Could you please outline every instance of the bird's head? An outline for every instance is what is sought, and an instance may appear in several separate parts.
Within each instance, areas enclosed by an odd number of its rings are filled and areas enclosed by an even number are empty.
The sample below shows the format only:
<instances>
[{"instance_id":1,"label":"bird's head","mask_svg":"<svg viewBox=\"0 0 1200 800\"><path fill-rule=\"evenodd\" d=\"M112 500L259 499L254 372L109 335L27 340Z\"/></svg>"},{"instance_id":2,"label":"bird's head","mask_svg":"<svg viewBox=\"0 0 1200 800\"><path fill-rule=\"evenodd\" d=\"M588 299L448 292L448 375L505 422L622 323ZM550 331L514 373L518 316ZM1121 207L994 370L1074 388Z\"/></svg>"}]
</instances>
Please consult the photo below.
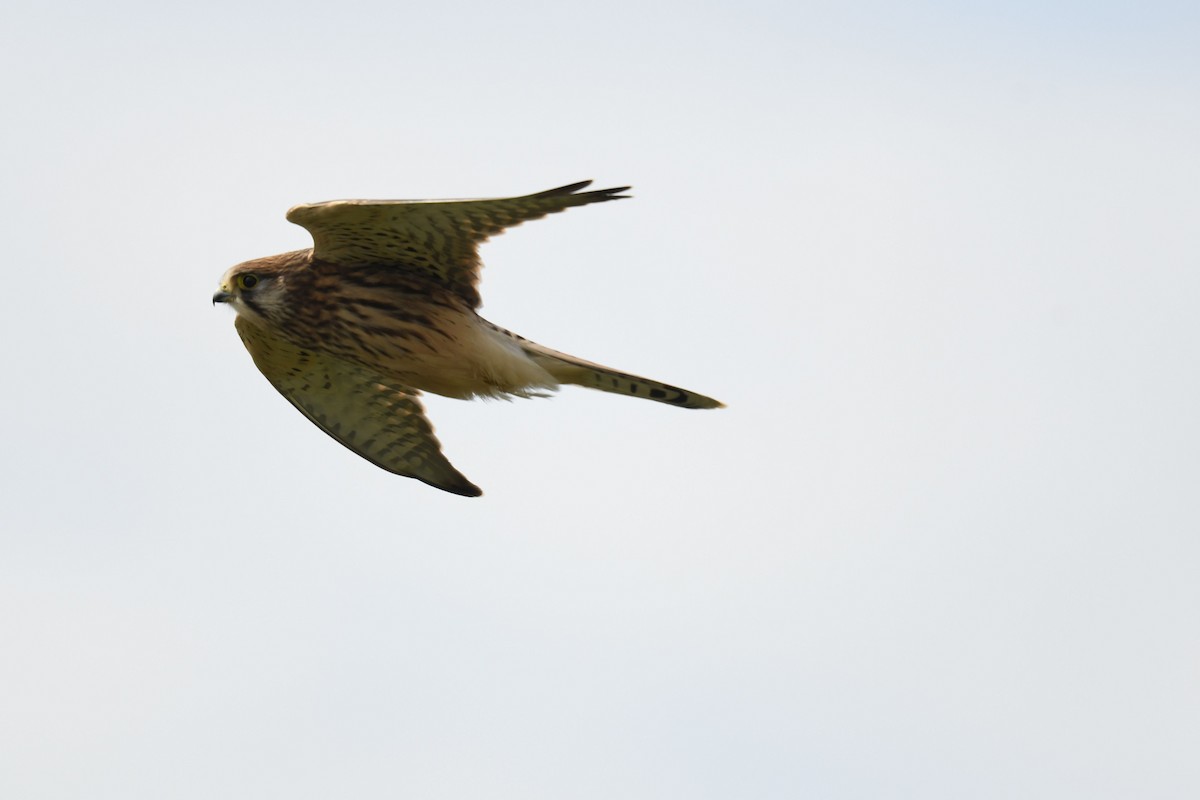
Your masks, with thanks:
<instances>
[{"instance_id":1,"label":"bird's head","mask_svg":"<svg viewBox=\"0 0 1200 800\"><path fill-rule=\"evenodd\" d=\"M286 315L288 272L298 266L295 258L289 258L294 254L284 254L284 256L276 256L244 262L229 269L221 278L219 289L213 296L212 303L226 303L233 307L238 314L266 322L279 321Z\"/></svg>"}]
</instances>

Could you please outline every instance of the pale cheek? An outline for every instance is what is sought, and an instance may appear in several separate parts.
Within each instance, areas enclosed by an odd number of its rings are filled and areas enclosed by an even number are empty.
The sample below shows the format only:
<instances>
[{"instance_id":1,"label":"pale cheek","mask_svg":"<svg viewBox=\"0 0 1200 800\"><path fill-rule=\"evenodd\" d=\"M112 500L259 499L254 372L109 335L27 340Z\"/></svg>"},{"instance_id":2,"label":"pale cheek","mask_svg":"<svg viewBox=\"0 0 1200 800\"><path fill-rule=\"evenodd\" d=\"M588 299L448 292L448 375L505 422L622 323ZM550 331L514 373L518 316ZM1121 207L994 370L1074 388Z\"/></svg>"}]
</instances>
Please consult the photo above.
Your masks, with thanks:
<instances>
[{"instance_id":1,"label":"pale cheek","mask_svg":"<svg viewBox=\"0 0 1200 800\"><path fill-rule=\"evenodd\" d=\"M270 320L278 320L286 316L286 300L284 293L277 291L261 293L254 298L255 309L247 309L247 313Z\"/></svg>"},{"instance_id":2,"label":"pale cheek","mask_svg":"<svg viewBox=\"0 0 1200 800\"><path fill-rule=\"evenodd\" d=\"M249 320L261 320L262 318L258 310L247 305L240 296L233 300L231 304L235 310L239 317L243 317Z\"/></svg>"}]
</instances>

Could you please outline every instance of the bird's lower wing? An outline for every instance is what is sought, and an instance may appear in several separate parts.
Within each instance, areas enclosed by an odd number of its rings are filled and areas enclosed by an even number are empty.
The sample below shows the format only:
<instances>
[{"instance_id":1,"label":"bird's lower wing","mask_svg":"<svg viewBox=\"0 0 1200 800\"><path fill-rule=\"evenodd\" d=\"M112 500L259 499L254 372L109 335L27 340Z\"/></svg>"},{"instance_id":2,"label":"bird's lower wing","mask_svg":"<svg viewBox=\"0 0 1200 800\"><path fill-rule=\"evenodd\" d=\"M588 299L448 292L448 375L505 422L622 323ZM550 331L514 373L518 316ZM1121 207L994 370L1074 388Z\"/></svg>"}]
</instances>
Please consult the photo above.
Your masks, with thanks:
<instances>
[{"instance_id":1,"label":"bird's lower wing","mask_svg":"<svg viewBox=\"0 0 1200 800\"><path fill-rule=\"evenodd\" d=\"M259 369L279 392L316 425L340 443L374 464L392 473L417 479L442 490L465 496L479 496L482 491L454 468L443 454L415 391L399 385L372 370L341 359L300 349L268 331L246 322L239 316L236 328Z\"/></svg>"}]
</instances>

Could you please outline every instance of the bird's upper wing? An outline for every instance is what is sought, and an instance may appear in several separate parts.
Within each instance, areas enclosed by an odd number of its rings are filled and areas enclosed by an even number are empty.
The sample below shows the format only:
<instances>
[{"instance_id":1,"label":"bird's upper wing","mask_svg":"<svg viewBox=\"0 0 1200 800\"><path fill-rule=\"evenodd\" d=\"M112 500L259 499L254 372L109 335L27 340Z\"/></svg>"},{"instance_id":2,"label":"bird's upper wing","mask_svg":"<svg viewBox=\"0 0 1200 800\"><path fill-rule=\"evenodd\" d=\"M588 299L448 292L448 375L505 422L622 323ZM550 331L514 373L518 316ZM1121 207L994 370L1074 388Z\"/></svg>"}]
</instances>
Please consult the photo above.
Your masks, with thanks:
<instances>
[{"instance_id":1,"label":"bird's upper wing","mask_svg":"<svg viewBox=\"0 0 1200 800\"><path fill-rule=\"evenodd\" d=\"M235 324L242 339L259 369L279 392L319 427L342 444L376 465L392 473L415 478L442 490L465 496L478 496L482 491L453 467L444 455L414 391L401 386L369 369L335 357L303 350L239 316Z\"/></svg>"},{"instance_id":2,"label":"bird's upper wing","mask_svg":"<svg viewBox=\"0 0 1200 800\"><path fill-rule=\"evenodd\" d=\"M620 194L630 187L580 192L592 182L586 181L530 195L509 198L439 201L415 200L343 200L295 206L288 211L287 219L307 229L314 238L314 258L336 264L355 265L391 265L416 273L448 288L476 307L481 303L477 289L480 263L476 246L506 228L575 206L628 197Z\"/></svg>"}]
</instances>

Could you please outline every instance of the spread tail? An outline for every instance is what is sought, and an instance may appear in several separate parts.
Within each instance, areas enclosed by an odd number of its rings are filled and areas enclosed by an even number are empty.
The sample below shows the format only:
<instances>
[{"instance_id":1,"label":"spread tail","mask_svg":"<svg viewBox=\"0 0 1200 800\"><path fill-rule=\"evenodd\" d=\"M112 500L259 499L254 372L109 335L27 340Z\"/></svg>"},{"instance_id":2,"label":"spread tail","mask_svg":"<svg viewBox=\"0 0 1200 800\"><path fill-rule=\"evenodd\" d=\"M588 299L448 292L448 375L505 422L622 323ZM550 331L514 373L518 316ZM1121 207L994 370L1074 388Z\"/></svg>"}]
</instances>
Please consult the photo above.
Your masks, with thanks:
<instances>
[{"instance_id":1,"label":"spread tail","mask_svg":"<svg viewBox=\"0 0 1200 800\"><path fill-rule=\"evenodd\" d=\"M536 363L562 383L572 384L607 392L642 398L686 408L706 409L724 407L724 404L712 398L671 385L622 372L560 352L552 350L509 333L516 338L524 352Z\"/></svg>"}]
</instances>

